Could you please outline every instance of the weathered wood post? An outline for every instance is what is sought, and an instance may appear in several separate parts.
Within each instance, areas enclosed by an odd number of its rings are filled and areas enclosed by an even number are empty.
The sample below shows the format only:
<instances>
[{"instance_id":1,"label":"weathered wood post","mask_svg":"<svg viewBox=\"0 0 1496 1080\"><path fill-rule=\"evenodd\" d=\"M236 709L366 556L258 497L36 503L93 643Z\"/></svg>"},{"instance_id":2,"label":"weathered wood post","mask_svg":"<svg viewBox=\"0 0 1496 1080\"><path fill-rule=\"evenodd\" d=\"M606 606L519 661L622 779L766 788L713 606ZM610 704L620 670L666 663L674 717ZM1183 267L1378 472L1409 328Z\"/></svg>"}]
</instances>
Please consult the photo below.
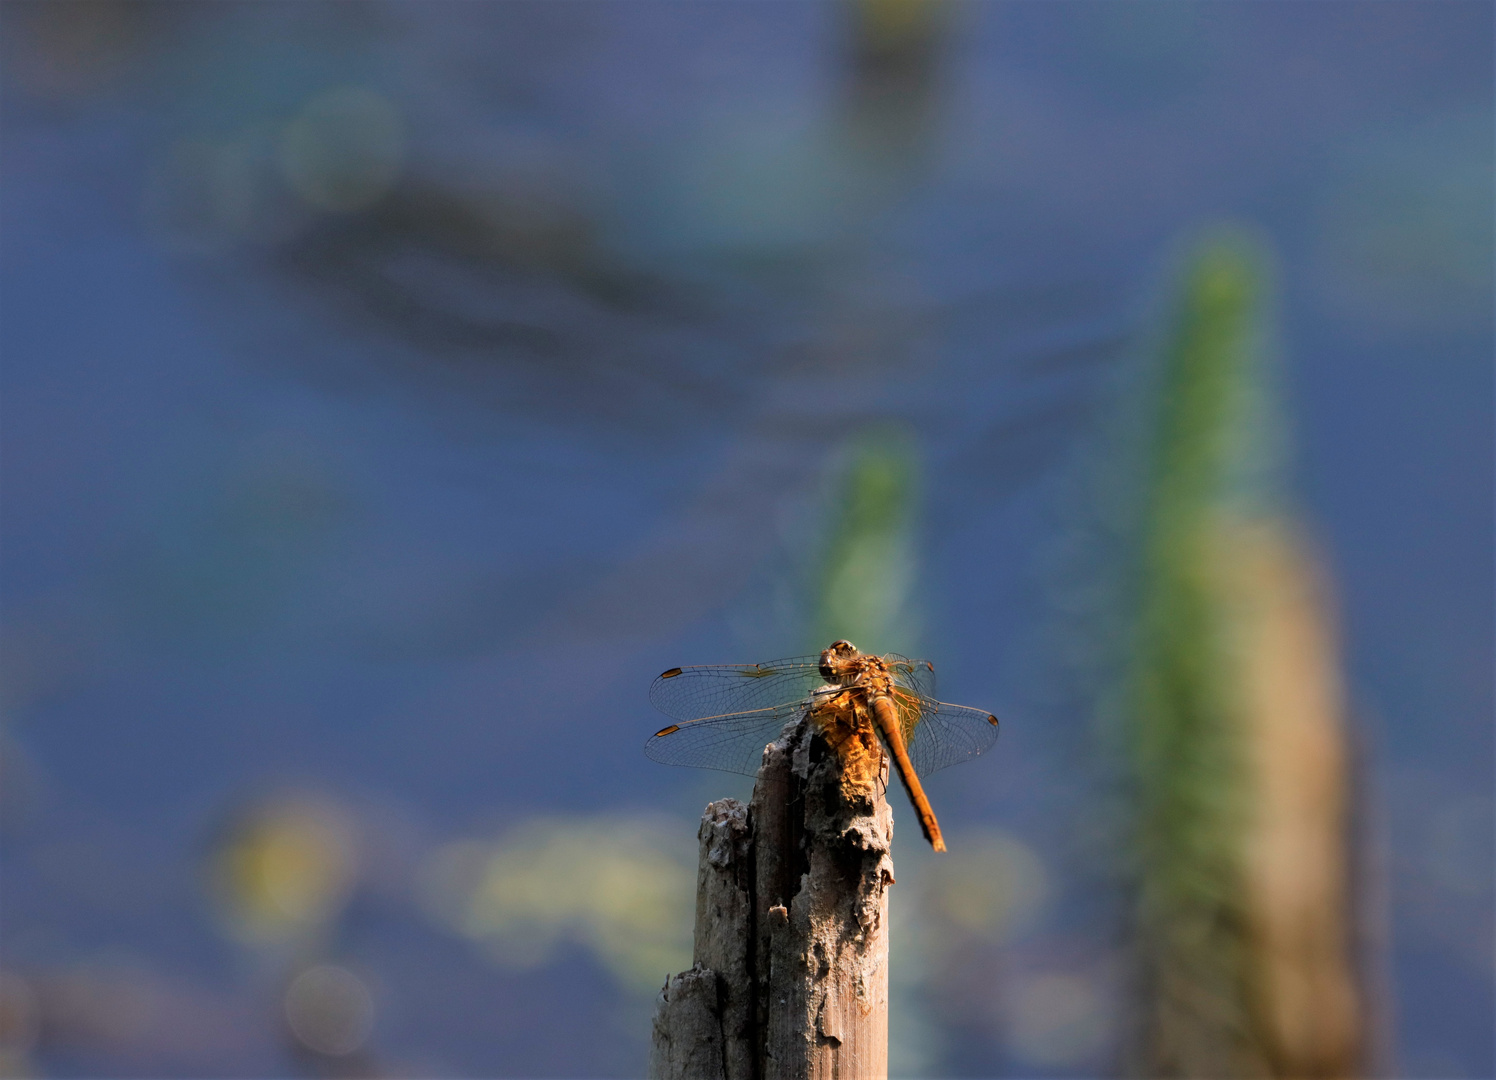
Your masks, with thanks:
<instances>
[{"instance_id":1,"label":"weathered wood post","mask_svg":"<svg viewBox=\"0 0 1496 1080\"><path fill-rule=\"evenodd\" d=\"M787 727L779 740L766 748L749 807L730 799L709 804L702 821L693 969L669 979L657 1002L649 1075L657 1080L881 1080L887 1076L888 990L888 887L894 883L891 858L892 814L884 796L887 775L844 765L847 755L832 752L823 735L801 722Z\"/></svg>"}]
</instances>

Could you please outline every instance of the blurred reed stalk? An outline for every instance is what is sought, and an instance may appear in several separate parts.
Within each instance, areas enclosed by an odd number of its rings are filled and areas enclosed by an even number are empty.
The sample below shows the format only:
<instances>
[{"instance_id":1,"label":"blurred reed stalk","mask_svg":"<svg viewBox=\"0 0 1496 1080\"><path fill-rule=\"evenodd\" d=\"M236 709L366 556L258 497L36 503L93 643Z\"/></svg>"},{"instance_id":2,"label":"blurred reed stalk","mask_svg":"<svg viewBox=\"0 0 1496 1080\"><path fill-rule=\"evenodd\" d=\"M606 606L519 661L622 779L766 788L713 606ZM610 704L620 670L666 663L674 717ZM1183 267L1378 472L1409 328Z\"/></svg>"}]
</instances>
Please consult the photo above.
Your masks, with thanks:
<instances>
[{"instance_id":1,"label":"blurred reed stalk","mask_svg":"<svg viewBox=\"0 0 1496 1080\"><path fill-rule=\"evenodd\" d=\"M1363 1007L1356 972L1345 706L1331 608L1322 574L1285 501L1284 444L1264 347L1266 261L1245 237L1222 234L1203 241L1186 264L1163 354L1144 485L1139 591L1122 704L1124 738L1130 753L1134 892L1131 930L1137 980L1129 1065L1135 1075L1150 1077L1348 1077L1363 1067Z\"/></svg>"},{"instance_id":2,"label":"blurred reed stalk","mask_svg":"<svg viewBox=\"0 0 1496 1080\"><path fill-rule=\"evenodd\" d=\"M912 436L898 426L875 426L848 443L846 463L835 483L823 557L816 580L820 589L815 600L813 650L818 652L835 639L847 639L872 652L906 651L912 647L909 602L916 567L913 534L917 494L918 463Z\"/></svg>"}]
</instances>

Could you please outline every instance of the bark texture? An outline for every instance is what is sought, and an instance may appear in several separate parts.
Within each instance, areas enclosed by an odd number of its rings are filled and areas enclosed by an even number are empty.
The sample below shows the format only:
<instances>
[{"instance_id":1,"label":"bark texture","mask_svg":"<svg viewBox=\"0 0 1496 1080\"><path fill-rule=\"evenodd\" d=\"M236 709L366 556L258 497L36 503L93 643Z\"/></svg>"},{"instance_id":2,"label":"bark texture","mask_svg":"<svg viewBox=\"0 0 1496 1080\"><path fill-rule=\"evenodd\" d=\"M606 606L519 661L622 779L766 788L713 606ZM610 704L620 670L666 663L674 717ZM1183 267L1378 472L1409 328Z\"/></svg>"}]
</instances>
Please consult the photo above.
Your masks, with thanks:
<instances>
[{"instance_id":1,"label":"bark texture","mask_svg":"<svg viewBox=\"0 0 1496 1080\"><path fill-rule=\"evenodd\" d=\"M798 723L767 748L749 808L729 799L708 805L701 825L694 968L669 980L658 1001L649 1076L663 1080L880 1080L887 1076L888 888L894 881L889 853L893 817L883 794L886 778L848 771L820 735Z\"/></svg>"},{"instance_id":2,"label":"bark texture","mask_svg":"<svg viewBox=\"0 0 1496 1080\"><path fill-rule=\"evenodd\" d=\"M648 1076L654 1078L715 1080L724 1075L722 1030L716 973L695 964L692 969L668 979L658 1001L654 1024Z\"/></svg>"}]
</instances>

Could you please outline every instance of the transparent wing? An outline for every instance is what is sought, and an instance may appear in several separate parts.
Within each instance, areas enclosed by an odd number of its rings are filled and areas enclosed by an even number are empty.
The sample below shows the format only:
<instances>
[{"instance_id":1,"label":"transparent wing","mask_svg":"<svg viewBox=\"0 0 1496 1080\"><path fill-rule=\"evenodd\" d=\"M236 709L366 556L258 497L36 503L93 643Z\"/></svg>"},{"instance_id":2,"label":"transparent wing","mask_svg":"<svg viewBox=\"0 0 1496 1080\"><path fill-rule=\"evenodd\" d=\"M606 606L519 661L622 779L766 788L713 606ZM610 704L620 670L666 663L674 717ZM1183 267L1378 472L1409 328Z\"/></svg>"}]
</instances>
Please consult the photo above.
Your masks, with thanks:
<instances>
[{"instance_id":1,"label":"transparent wing","mask_svg":"<svg viewBox=\"0 0 1496 1080\"><path fill-rule=\"evenodd\" d=\"M912 735L907 736L909 753L917 774L922 777L979 755L992 747L998 736L998 722L995 716L978 709L938 702L926 697L916 702L900 702L907 733L912 720Z\"/></svg>"},{"instance_id":2,"label":"transparent wing","mask_svg":"<svg viewBox=\"0 0 1496 1080\"><path fill-rule=\"evenodd\" d=\"M890 654L882 658L888 663L897 683L915 692L920 698L932 700L937 699L936 682L933 665L929 660L912 660L897 654Z\"/></svg>"},{"instance_id":3,"label":"transparent wing","mask_svg":"<svg viewBox=\"0 0 1496 1080\"><path fill-rule=\"evenodd\" d=\"M672 668L655 679L650 691L650 700L663 714L682 721L749 712L802 701L811 690L826 682L819 673L819 656L803 656L759 664L704 666Z\"/></svg>"},{"instance_id":4,"label":"transparent wing","mask_svg":"<svg viewBox=\"0 0 1496 1080\"><path fill-rule=\"evenodd\" d=\"M644 747L647 757L664 764L714 769L753 776L757 773L765 746L777 739L787 721L800 719L808 704L802 700L756 710L704 718L671 725L652 735Z\"/></svg>"}]
</instances>

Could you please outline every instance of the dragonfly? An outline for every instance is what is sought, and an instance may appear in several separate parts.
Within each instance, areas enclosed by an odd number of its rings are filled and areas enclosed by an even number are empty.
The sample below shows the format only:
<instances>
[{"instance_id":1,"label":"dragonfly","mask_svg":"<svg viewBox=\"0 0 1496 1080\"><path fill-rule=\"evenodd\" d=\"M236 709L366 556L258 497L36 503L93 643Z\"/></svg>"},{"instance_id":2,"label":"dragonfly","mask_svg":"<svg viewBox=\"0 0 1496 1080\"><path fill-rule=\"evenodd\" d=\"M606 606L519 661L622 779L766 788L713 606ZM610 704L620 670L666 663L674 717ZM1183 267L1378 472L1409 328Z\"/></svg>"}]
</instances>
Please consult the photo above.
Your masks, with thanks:
<instances>
[{"instance_id":1,"label":"dragonfly","mask_svg":"<svg viewBox=\"0 0 1496 1080\"><path fill-rule=\"evenodd\" d=\"M650 701L675 722L654 733L645 745L646 756L661 763L756 775L766 744L776 739L787 722L805 719L840 744L859 736L870 747L881 742L912 803L924 835L937 852L947 848L920 778L983 753L995 744L1000 724L996 716L983 710L941 702L936 697L934 667L929 661L865 653L841 639L819 654L754 664L675 667L660 674L651 686Z\"/></svg>"}]
</instances>

